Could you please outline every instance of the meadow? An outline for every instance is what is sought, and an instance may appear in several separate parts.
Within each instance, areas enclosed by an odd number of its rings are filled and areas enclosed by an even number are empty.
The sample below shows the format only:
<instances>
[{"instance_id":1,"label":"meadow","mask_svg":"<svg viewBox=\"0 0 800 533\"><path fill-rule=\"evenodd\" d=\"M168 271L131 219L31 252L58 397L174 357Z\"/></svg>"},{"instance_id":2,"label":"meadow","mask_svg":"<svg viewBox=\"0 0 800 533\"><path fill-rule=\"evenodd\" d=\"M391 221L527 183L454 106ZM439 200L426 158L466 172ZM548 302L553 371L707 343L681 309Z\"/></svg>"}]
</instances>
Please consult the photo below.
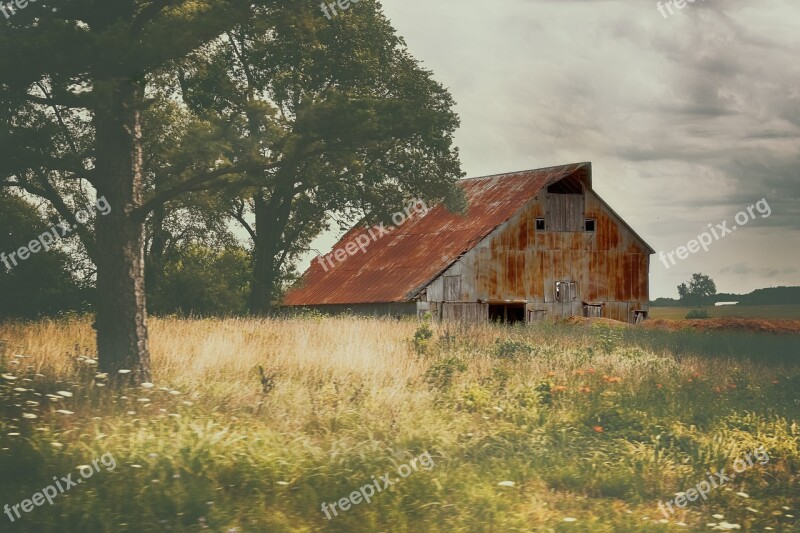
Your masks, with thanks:
<instances>
[{"instance_id":1,"label":"meadow","mask_svg":"<svg viewBox=\"0 0 800 533\"><path fill-rule=\"evenodd\" d=\"M0 513L0 531L50 532L163 531L266 532L540 531L544 532L799 531L800 523L800 336L693 332L544 323L525 327L495 325L433 326L414 321L309 315L283 319L151 320L151 344L155 382L137 389L111 390L97 371L90 318L0 324L0 505L15 504L104 454L114 455L115 469L101 469L84 482L12 521ZM736 461L761 448L769 455L707 495L666 516L658 507L722 469L731 475ZM388 473L396 483L329 519L322 510ZM401 480L395 473L427 453L431 467L415 469Z\"/></svg>"},{"instance_id":2,"label":"meadow","mask_svg":"<svg viewBox=\"0 0 800 533\"><path fill-rule=\"evenodd\" d=\"M728 306L707 306L699 308L705 311L713 318L731 317L750 318L773 319L800 319L800 305L752 305L748 306L736 305ZM674 320L680 320L684 318L688 312L695 308L689 307L654 307L650 306L650 317L658 319L660 318Z\"/></svg>"}]
</instances>

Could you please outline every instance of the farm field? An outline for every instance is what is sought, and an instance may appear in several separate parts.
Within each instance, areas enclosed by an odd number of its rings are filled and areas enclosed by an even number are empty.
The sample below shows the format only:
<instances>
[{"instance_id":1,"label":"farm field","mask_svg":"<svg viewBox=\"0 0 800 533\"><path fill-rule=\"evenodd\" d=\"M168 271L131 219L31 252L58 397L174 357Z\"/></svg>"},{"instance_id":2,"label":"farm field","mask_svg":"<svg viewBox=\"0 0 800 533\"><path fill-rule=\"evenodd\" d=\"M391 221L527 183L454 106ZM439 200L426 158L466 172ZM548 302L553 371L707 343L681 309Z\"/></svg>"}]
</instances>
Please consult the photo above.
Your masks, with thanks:
<instances>
[{"instance_id":1,"label":"farm field","mask_svg":"<svg viewBox=\"0 0 800 533\"><path fill-rule=\"evenodd\" d=\"M800 336L670 331L643 328L581 327L544 323L526 327L486 325L432 327L413 321L308 316L289 319L151 320L154 384L133 390L110 390L96 372L91 319L0 324L0 505L19 503L64 476L102 456L114 458L113 470L103 462L92 477L11 522L0 514L1 531L50 532L155 531L274 532L535 531L554 532L799 531L800 522ZM680 508L669 500L701 484L721 468L730 479ZM352 495L377 484L370 503ZM394 482L383 491L382 477Z\"/></svg>"},{"instance_id":2,"label":"farm field","mask_svg":"<svg viewBox=\"0 0 800 533\"><path fill-rule=\"evenodd\" d=\"M757 318L766 319L800 319L800 305L768 305L740 306L736 305L734 306L708 306L700 308L706 311L714 318L723 317ZM650 317L656 319L661 319L682 320L693 307L656 307L650 306Z\"/></svg>"}]
</instances>

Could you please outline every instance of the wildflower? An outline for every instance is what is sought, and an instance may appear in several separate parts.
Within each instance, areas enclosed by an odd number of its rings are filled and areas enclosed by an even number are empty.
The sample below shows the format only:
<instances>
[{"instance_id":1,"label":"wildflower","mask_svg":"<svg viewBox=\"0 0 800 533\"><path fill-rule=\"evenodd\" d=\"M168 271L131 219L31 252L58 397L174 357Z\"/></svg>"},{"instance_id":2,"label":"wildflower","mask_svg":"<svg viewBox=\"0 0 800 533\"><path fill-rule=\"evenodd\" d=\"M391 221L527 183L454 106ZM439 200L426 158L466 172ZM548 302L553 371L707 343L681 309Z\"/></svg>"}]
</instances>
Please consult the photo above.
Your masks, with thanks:
<instances>
[{"instance_id":1,"label":"wildflower","mask_svg":"<svg viewBox=\"0 0 800 533\"><path fill-rule=\"evenodd\" d=\"M594 426L593 429L596 433L602 433L604 432L604 428L601 426Z\"/></svg>"},{"instance_id":2,"label":"wildflower","mask_svg":"<svg viewBox=\"0 0 800 533\"><path fill-rule=\"evenodd\" d=\"M117 371L119 372L117 373L122 374L127 374L131 373L131 370L127 369L121 369Z\"/></svg>"},{"instance_id":3,"label":"wildflower","mask_svg":"<svg viewBox=\"0 0 800 533\"><path fill-rule=\"evenodd\" d=\"M37 415L30 413L23 413L23 418L30 419L34 419L38 418Z\"/></svg>"},{"instance_id":4,"label":"wildflower","mask_svg":"<svg viewBox=\"0 0 800 533\"><path fill-rule=\"evenodd\" d=\"M66 391L57 391L57 394L62 396L65 397L71 397L74 395L70 392Z\"/></svg>"},{"instance_id":5,"label":"wildflower","mask_svg":"<svg viewBox=\"0 0 800 533\"><path fill-rule=\"evenodd\" d=\"M744 498L749 498L749 495L747 493L741 492L737 492L736 494L741 497Z\"/></svg>"},{"instance_id":6,"label":"wildflower","mask_svg":"<svg viewBox=\"0 0 800 533\"><path fill-rule=\"evenodd\" d=\"M555 386L551 389L552 391L553 392L562 392L567 390L568 389L566 386L558 385L559 386Z\"/></svg>"},{"instance_id":7,"label":"wildflower","mask_svg":"<svg viewBox=\"0 0 800 533\"><path fill-rule=\"evenodd\" d=\"M582 393L590 393L591 391L592 390L588 387L586 386L582 386L577 390Z\"/></svg>"},{"instance_id":8,"label":"wildflower","mask_svg":"<svg viewBox=\"0 0 800 533\"><path fill-rule=\"evenodd\" d=\"M68 410L62 409L60 409L55 412L62 414L69 415L71 415L75 413L73 412Z\"/></svg>"},{"instance_id":9,"label":"wildflower","mask_svg":"<svg viewBox=\"0 0 800 533\"><path fill-rule=\"evenodd\" d=\"M513 487L515 486L515 482L513 481L502 481L498 483L498 486L509 487Z\"/></svg>"},{"instance_id":10,"label":"wildflower","mask_svg":"<svg viewBox=\"0 0 800 533\"><path fill-rule=\"evenodd\" d=\"M593 368L590 368L586 370L587 375L588 374L593 374L597 371Z\"/></svg>"},{"instance_id":11,"label":"wildflower","mask_svg":"<svg viewBox=\"0 0 800 533\"><path fill-rule=\"evenodd\" d=\"M95 375L95 379L106 379L108 378L108 374L106 373L98 373Z\"/></svg>"},{"instance_id":12,"label":"wildflower","mask_svg":"<svg viewBox=\"0 0 800 533\"><path fill-rule=\"evenodd\" d=\"M581 370L576 370L575 373L575 375L582 376L584 372Z\"/></svg>"},{"instance_id":13,"label":"wildflower","mask_svg":"<svg viewBox=\"0 0 800 533\"><path fill-rule=\"evenodd\" d=\"M566 517L562 520L565 522L576 522L577 520L576 518L570 517Z\"/></svg>"},{"instance_id":14,"label":"wildflower","mask_svg":"<svg viewBox=\"0 0 800 533\"><path fill-rule=\"evenodd\" d=\"M774 385L776 385L780 383L780 381L778 380L773 380L772 383Z\"/></svg>"},{"instance_id":15,"label":"wildflower","mask_svg":"<svg viewBox=\"0 0 800 533\"><path fill-rule=\"evenodd\" d=\"M1 377L6 380L11 381L13 381L17 379L15 376L8 374L2 374L0 377Z\"/></svg>"},{"instance_id":16,"label":"wildflower","mask_svg":"<svg viewBox=\"0 0 800 533\"><path fill-rule=\"evenodd\" d=\"M730 383L729 385L728 383L728 388L732 389L736 389L737 388L736 384Z\"/></svg>"},{"instance_id":17,"label":"wildflower","mask_svg":"<svg viewBox=\"0 0 800 533\"><path fill-rule=\"evenodd\" d=\"M661 389L663 388L662 384L658 383L660 384L656 384L656 388L660 390Z\"/></svg>"},{"instance_id":18,"label":"wildflower","mask_svg":"<svg viewBox=\"0 0 800 533\"><path fill-rule=\"evenodd\" d=\"M701 377L701 374L697 372L695 372L691 375L695 378L697 378Z\"/></svg>"},{"instance_id":19,"label":"wildflower","mask_svg":"<svg viewBox=\"0 0 800 533\"><path fill-rule=\"evenodd\" d=\"M154 387L153 383L149 383L149 382L147 383L143 383L142 382L141 387L147 389L151 389Z\"/></svg>"},{"instance_id":20,"label":"wildflower","mask_svg":"<svg viewBox=\"0 0 800 533\"><path fill-rule=\"evenodd\" d=\"M555 372L554 372L550 371L552 372L547 372L547 376L549 377L553 377L555 376Z\"/></svg>"}]
</instances>

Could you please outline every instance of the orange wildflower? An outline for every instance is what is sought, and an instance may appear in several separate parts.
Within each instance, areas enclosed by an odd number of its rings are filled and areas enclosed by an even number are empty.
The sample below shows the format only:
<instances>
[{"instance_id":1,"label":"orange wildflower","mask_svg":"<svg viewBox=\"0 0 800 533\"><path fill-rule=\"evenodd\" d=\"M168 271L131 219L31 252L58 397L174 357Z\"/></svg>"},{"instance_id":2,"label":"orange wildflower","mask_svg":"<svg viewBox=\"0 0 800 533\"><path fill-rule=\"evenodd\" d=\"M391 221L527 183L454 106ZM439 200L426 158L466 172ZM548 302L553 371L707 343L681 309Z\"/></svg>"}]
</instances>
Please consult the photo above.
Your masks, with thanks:
<instances>
[{"instance_id":1,"label":"orange wildflower","mask_svg":"<svg viewBox=\"0 0 800 533\"><path fill-rule=\"evenodd\" d=\"M558 385L559 386L555 386L551 389L552 391L553 392L562 392L567 390L568 389L566 386Z\"/></svg>"},{"instance_id":2,"label":"orange wildflower","mask_svg":"<svg viewBox=\"0 0 800 533\"><path fill-rule=\"evenodd\" d=\"M602 433L604 430L602 426L594 426L593 429L596 433Z\"/></svg>"},{"instance_id":3,"label":"orange wildflower","mask_svg":"<svg viewBox=\"0 0 800 533\"><path fill-rule=\"evenodd\" d=\"M591 391L591 389L590 388L586 386L583 386L578 389L580 393L590 393Z\"/></svg>"}]
</instances>

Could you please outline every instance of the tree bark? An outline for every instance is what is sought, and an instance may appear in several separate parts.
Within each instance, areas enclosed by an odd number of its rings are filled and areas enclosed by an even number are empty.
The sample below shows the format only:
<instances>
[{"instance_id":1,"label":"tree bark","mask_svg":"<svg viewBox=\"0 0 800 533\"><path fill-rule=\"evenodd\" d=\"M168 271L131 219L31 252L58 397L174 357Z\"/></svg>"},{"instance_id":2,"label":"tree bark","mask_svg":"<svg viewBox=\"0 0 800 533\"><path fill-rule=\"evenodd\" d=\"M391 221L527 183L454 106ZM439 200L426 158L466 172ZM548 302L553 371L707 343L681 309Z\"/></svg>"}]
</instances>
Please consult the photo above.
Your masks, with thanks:
<instances>
[{"instance_id":1,"label":"tree bark","mask_svg":"<svg viewBox=\"0 0 800 533\"><path fill-rule=\"evenodd\" d=\"M250 312L255 315L266 315L271 312L281 266L278 255L281 249L281 240L291 215L293 195L292 182L287 180L281 180L268 202L262 197L261 192L257 193L254 199L255 227L253 276L250 299Z\"/></svg>"},{"instance_id":2,"label":"tree bark","mask_svg":"<svg viewBox=\"0 0 800 533\"><path fill-rule=\"evenodd\" d=\"M142 83L130 80L115 80L104 83L102 99L95 111L94 122L96 130L96 169L98 177L98 194L105 197L112 209L107 215L98 214L96 221L97 249L97 268L96 329L99 366L114 382L135 384L151 380L144 278L144 226L131 215L142 204L142 166L140 110L143 97Z\"/></svg>"}]
</instances>

